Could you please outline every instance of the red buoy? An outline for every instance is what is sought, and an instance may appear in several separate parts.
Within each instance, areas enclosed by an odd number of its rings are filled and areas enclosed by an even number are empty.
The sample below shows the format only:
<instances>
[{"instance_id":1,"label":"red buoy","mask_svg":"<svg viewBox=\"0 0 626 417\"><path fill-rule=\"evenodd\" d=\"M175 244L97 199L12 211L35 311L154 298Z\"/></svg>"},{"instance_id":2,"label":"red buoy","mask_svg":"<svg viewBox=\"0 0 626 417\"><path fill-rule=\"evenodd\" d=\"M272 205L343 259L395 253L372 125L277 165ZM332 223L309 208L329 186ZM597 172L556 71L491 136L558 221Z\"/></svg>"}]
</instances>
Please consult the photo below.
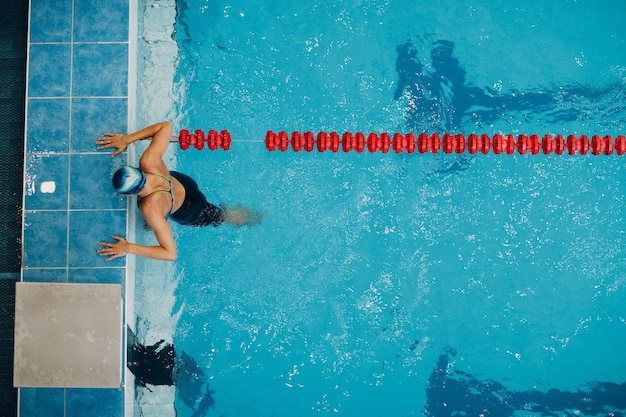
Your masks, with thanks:
<instances>
[{"instance_id":1,"label":"red buoy","mask_svg":"<svg viewBox=\"0 0 626 417\"><path fill-rule=\"evenodd\" d=\"M520 134L518 137L517 147L518 153L522 154L526 154L528 152L529 142L528 137L529 136Z\"/></svg>"},{"instance_id":2,"label":"red buoy","mask_svg":"<svg viewBox=\"0 0 626 417\"><path fill-rule=\"evenodd\" d=\"M440 137L438 133L435 133L431 135L429 142L429 146L433 154L437 154L439 151L441 147L441 142Z\"/></svg>"},{"instance_id":3,"label":"red buoy","mask_svg":"<svg viewBox=\"0 0 626 417\"><path fill-rule=\"evenodd\" d=\"M475 154L478 150L478 136L475 134L470 134L468 138L468 152L471 154Z\"/></svg>"},{"instance_id":4,"label":"red buoy","mask_svg":"<svg viewBox=\"0 0 626 417\"><path fill-rule=\"evenodd\" d=\"M214 150L218 149L218 137L217 139L218 133L214 130L210 130L208 133L207 143L208 147L210 150Z\"/></svg>"},{"instance_id":5,"label":"red buoy","mask_svg":"<svg viewBox=\"0 0 626 417\"><path fill-rule=\"evenodd\" d=\"M378 148L379 136L375 133L371 133L368 135L367 142L367 147L369 152L371 153L375 153Z\"/></svg>"},{"instance_id":6,"label":"red buoy","mask_svg":"<svg viewBox=\"0 0 626 417\"><path fill-rule=\"evenodd\" d=\"M626 151L626 139L624 135L621 135L616 138L615 145L616 153L620 156L622 156Z\"/></svg>"},{"instance_id":7,"label":"red buoy","mask_svg":"<svg viewBox=\"0 0 626 417\"><path fill-rule=\"evenodd\" d=\"M501 134L498 134L494 135L492 147L494 151L494 154L500 154L504 151L505 143L505 142Z\"/></svg>"},{"instance_id":8,"label":"red buoy","mask_svg":"<svg viewBox=\"0 0 626 417\"><path fill-rule=\"evenodd\" d=\"M487 154L489 153L491 144L490 143L490 139L488 135L484 134L482 134L480 138L479 148L480 150L483 154Z\"/></svg>"},{"instance_id":9,"label":"red buoy","mask_svg":"<svg viewBox=\"0 0 626 417\"><path fill-rule=\"evenodd\" d=\"M568 152L569 155L573 155L579 152L580 152L581 146L581 141L574 135L568 135L566 140L565 147L567 148Z\"/></svg>"},{"instance_id":10,"label":"red buoy","mask_svg":"<svg viewBox=\"0 0 626 417\"><path fill-rule=\"evenodd\" d=\"M204 133L202 130L195 130L196 142L194 145L196 149L201 150L203 149L205 140Z\"/></svg>"},{"instance_id":11,"label":"red buoy","mask_svg":"<svg viewBox=\"0 0 626 417\"><path fill-rule=\"evenodd\" d=\"M300 132L294 131L291 136L291 140L292 148L295 152L300 152L303 147L303 138Z\"/></svg>"},{"instance_id":12,"label":"red buoy","mask_svg":"<svg viewBox=\"0 0 626 417\"><path fill-rule=\"evenodd\" d=\"M539 153L540 149L540 144L538 135L534 134L531 134L529 138L529 145L531 154L536 155Z\"/></svg>"},{"instance_id":13,"label":"red buoy","mask_svg":"<svg viewBox=\"0 0 626 417\"><path fill-rule=\"evenodd\" d=\"M602 138L598 135L593 135L592 138L591 147L593 156L594 155L598 155L604 152L604 142Z\"/></svg>"},{"instance_id":14,"label":"red buoy","mask_svg":"<svg viewBox=\"0 0 626 417\"><path fill-rule=\"evenodd\" d=\"M549 154L554 151L556 143L552 137L552 135L546 134L542 139L541 143L541 147L543 152L545 155Z\"/></svg>"},{"instance_id":15,"label":"red buoy","mask_svg":"<svg viewBox=\"0 0 626 417\"><path fill-rule=\"evenodd\" d=\"M275 151L277 145L276 140L277 142L277 137L275 133L271 131L267 131L265 140L266 148L271 152Z\"/></svg>"},{"instance_id":16,"label":"red buoy","mask_svg":"<svg viewBox=\"0 0 626 417\"><path fill-rule=\"evenodd\" d=\"M331 132L329 138L329 147L332 152L338 152L341 141L337 132Z\"/></svg>"},{"instance_id":17,"label":"red buoy","mask_svg":"<svg viewBox=\"0 0 626 417\"><path fill-rule=\"evenodd\" d=\"M382 132L380 136L380 144L379 149L384 153L388 153L390 148L391 142L389 134L385 132Z\"/></svg>"},{"instance_id":18,"label":"red buoy","mask_svg":"<svg viewBox=\"0 0 626 417\"><path fill-rule=\"evenodd\" d=\"M356 135L356 148L355 148L357 152L361 153L364 151L366 142L364 134L361 132L357 132Z\"/></svg>"},{"instance_id":19,"label":"red buoy","mask_svg":"<svg viewBox=\"0 0 626 417\"><path fill-rule=\"evenodd\" d=\"M585 135L581 135L580 138L581 147L580 154L582 155L586 155L588 152L590 147L590 143L588 137Z\"/></svg>"},{"instance_id":20,"label":"red buoy","mask_svg":"<svg viewBox=\"0 0 626 417\"><path fill-rule=\"evenodd\" d=\"M556 135L555 140L555 146L554 153L558 155L562 155L565 149L565 140L562 135L558 134L560 135Z\"/></svg>"},{"instance_id":21,"label":"red buoy","mask_svg":"<svg viewBox=\"0 0 626 417\"><path fill-rule=\"evenodd\" d=\"M225 130L222 130L221 133L223 138L223 142L222 147L225 151L227 151L231 148L230 147L232 140L229 131Z\"/></svg>"},{"instance_id":22,"label":"red buoy","mask_svg":"<svg viewBox=\"0 0 626 417\"><path fill-rule=\"evenodd\" d=\"M310 152L314 151L316 141L314 136L312 132L308 131L304 133L304 143L305 151Z\"/></svg>"},{"instance_id":23,"label":"red buoy","mask_svg":"<svg viewBox=\"0 0 626 417\"><path fill-rule=\"evenodd\" d=\"M279 150L283 152L288 150L290 141L289 140L289 136L287 132L286 131L282 131L278 133L277 142L277 146Z\"/></svg>"},{"instance_id":24,"label":"red buoy","mask_svg":"<svg viewBox=\"0 0 626 417\"><path fill-rule=\"evenodd\" d=\"M613 152L614 148L614 144L613 139L611 135L608 135L603 138L605 143L604 152L605 155L611 155Z\"/></svg>"},{"instance_id":25,"label":"red buoy","mask_svg":"<svg viewBox=\"0 0 626 417\"><path fill-rule=\"evenodd\" d=\"M447 133L445 133L443 137L442 146L444 153L449 154L451 154L454 150L454 138L451 134Z\"/></svg>"},{"instance_id":26,"label":"red buoy","mask_svg":"<svg viewBox=\"0 0 626 417\"><path fill-rule=\"evenodd\" d=\"M328 147L328 136L326 132L319 132L317 136L317 143L316 141L317 146L317 150L320 152L324 152Z\"/></svg>"},{"instance_id":27,"label":"red buoy","mask_svg":"<svg viewBox=\"0 0 626 417\"><path fill-rule=\"evenodd\" d=\"M343 152L348 152L355 148L355 139L351 132L346 132L342 135L342 139L341 143Z\"/></svg>"},{"instance_id":28,"label":"red buoy","mask_svg":"<svg viewBox=\"0 0 626 417\"><path fill-rule=\"evenodd\" d=\"M179 136L179 145L182 150L187 150L190 146L189 131L185 129L184 129L180 131Z\"/></svg>"},{"instance_id":29,"label":"red buoy","mask_svg":"<svg viewBox=\"0 0 626 417\"><path fill-rule=\"evenodd\" d=\"M406 138L406 148L408 153L410 154L414 153L416 144L415 137L413 133L409 133L405 136Z\"/></svg>"},{"instance_id":30,"label":"red buoy","mask_svg":"<svg viewBox=\"0 0 626 417\"><path fill-rule=\"evenodd\" d=\"M455 150L457 154L461 154L465 152L466 144L465 135L463 134L456 134L454 137L456 142L455 149Z\"/></svg>"}]
</instances>

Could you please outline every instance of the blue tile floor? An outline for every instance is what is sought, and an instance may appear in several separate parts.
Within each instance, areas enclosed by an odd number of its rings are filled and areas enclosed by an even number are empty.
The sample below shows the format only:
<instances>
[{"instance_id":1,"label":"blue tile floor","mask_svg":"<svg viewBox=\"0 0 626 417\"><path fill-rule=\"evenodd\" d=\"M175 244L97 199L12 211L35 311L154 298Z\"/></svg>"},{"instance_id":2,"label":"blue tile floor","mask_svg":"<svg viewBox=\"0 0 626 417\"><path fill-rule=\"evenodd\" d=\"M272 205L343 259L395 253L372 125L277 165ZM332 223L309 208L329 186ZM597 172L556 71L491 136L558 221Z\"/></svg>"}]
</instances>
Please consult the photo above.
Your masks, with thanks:
<instances>
[{"instance_id":1,"label":"blue tile floor","mask_svg":"<svg viewBox=\"0 0 626 417\"><path fill-rule=\"evenodd\" d=\"M111 159L108 152L95 150L95 139L105 131L127 131L130 111L129 98L134 95L129 70L129 56L134 56L135 42L129 34L137 2L128 0L31 0L26 124L23 257L22 280L31 282L116 283L126 289L126 260L122 258L106 263L96 252L98 240L106 240L111 233L125 235L127 230L127 200L114 193L110 181L112 173L125 162L124 158ZM124 386L118 389L20 388L20 417L38 416L67 417L73 416L110 417L124 417Z\"/></svg>"}]
</instances>

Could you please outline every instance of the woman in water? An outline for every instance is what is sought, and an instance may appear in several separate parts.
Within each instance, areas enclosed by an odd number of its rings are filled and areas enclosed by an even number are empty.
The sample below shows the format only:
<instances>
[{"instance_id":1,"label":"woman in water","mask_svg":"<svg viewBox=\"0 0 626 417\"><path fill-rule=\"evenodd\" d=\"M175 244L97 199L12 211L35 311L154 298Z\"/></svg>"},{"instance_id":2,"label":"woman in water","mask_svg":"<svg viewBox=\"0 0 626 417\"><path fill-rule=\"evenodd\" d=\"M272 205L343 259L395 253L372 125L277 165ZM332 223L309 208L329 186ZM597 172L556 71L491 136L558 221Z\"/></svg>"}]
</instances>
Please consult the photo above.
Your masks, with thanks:
<instances>
[{"instance_id":1,"label":"woman in water","mask_svg":"<svg viewBox=\"0 0 626 417\"><path fill-rule=\"evenodd\" d=\"M222 206L218 207L208 202L195 181L187 175L168 170L162 158L170 141L173 126L168 122L162 122L150 126L129 135L108 133L97 140L98 149L116 148L111 156L117 156L129 145L136 141L151 138L151 143L140 158L139 168L125 166L116 171L112 179L114 187L118 193L137 195L137 204L145 219L147 224L154 232L159 246L147 246L131 243L119 236L111 235L116 242L98 242L101 247L98 251L100 255L106 257L106 261L130 254L161 260L173 261L177 254L175 242L167 218L180 224L198 227L203 226L218 226L221 222L238 226L258 224L262 220L260 215L239 207L233 209Z\"/></svg>"}]
</instances>

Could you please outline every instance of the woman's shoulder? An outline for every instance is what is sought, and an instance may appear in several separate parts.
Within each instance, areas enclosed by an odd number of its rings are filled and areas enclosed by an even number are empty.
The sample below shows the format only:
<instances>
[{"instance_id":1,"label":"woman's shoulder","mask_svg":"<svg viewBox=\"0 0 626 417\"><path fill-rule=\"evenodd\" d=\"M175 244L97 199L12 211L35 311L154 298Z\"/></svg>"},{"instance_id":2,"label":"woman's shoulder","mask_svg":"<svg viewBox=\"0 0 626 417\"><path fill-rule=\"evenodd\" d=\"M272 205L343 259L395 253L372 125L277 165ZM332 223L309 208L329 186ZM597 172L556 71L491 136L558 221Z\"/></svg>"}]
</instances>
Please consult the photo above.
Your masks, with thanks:
<instances>
[{"instance_id":1,"label":"woman's shoulder","mask_svg":"<svg viewBox=\"0 0 626 417\"><path fill-rule=\"evenodd\" d=\"M169 176L169 171L162 159L154 157L150 157L145 152L140 159L139 164L139 169L146 173L155 173L160 174L165 176Z\"/></svg>"}]
</instances>

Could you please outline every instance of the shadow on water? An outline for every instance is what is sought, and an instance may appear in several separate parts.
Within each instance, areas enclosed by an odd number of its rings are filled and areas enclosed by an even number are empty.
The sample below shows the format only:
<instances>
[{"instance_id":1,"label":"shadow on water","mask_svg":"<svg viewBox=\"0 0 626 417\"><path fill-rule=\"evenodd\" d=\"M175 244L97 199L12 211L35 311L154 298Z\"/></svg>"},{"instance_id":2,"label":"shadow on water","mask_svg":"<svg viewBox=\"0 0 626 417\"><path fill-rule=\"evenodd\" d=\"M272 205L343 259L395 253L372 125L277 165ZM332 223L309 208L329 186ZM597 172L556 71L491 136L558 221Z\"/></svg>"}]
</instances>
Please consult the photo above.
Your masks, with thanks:
<instances>
[{"instance_id":1,"label":"shadow on water","mask_svg":"<svg viewBox=\"0 0 626 417\"><path fill-rule=\"evenodd\" d=\"M525 122L537 121L561 126L566 122L592 120L597 127L619 131L625 124L626 95L620 82L594 88L575 83L553 86L538 87L532 91L510 90L503 92L488 87L480 88L467 79L465 70L454 54L454 43L447 40L428 41L429 56L419 56L412 39L396 47L397 57L395 66L399 81L393 96L395 100L406 100L404 115L408 130L417 134L423 132L431 133L438 132L463 133L462 128L469 125L481 129L503 121L509 125L512 118L521 118ZM440 167L434 169L433 174L447 174L469 169L473 156L465 154L440 155ZM537 132L520 132L528 134Z\"/></svg>"},{"instance_id":2,"label":"shadow on water","mask_svg":"<svg viewBox=\"0 0 626 417\"><path fill-rule=\"evenodd\" d=\"M150 386L156 386L163 385L176 387L177 406L180 402L192 412L191 417L202 417L208 415L209 410L215 407L214 392L210 389L207 376L203 370L193 358L183 351L177 356L174 345L161 340L151 346L144 346L129 327L128 331L127 366L134 376L137 388L145 388L151 392Z\"/></svg>"},{"instance_id":3,"label":"shadow on water","mask_svg":"<svg viewBox=\"0 0 626 417\"><path fill-rule=\"evenodd\" d=\"M454 43L446 40L433 41L427 68L423 63L423 57L419 57L412 40L397 46L396 71L398 75L398 83L393 97L397 100L405 95L408 101L405 117L409 128L417 132L438 132L445 131L456 132L463 124L464 118L471 117L475 124L488 125L502 119L504 115L521 113L531 118L541 115L543 120L559 123L584 119L590 117L585 110L580 108L580 101L584 99L586 103L601 105L603 110L610 114L622 115L622 119L615 121L623 123L623 111L626 107L624 93L621 85L616 83L594 88L575 83L553 86L542 86L533 91L509 90L505 92L500 92L488 87L481 88L466 79L466 72L459 61L454 55Z\"/></svg>"},{"instance_id":4,"label":"shadow on water","mask_svg":"<svg viewBox=\"0 0 626 417\"><path fill-rule=\"evenodd\" d=\"M504 417L516 415L517 410L527 412L542 416L556 416L567 415L624 417L626 413L626 383L619 384L608 382L593 382L586 384L583 390L572 392L553 389L546 391L512 391L499 382L491 380L480 380L472 374L452 369L451 363L457 352L452 348L448 348L438 359L436 367L430 375L428 382L426 407L424 411L425 415L435 417L460 416L493 416Z\"/></svg>"}]
</instances>

